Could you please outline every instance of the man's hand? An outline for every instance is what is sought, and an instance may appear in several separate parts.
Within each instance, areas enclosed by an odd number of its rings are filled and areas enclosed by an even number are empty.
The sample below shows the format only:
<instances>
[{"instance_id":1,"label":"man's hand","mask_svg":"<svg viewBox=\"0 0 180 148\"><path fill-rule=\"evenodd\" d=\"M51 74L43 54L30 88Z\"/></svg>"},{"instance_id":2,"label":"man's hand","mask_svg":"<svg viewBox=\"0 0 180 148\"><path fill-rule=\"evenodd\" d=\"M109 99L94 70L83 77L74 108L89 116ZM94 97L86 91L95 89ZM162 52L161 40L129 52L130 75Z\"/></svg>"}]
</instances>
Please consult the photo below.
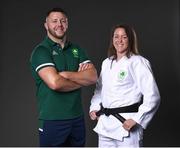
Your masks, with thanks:
<instances>
[{"instance_id":1,"label":"man's hand","mask_svg":"<svg viewBox=\"0 0 180 148\"><path fill-rule=\"evenodd\" d=\"M90 63L80 63L79 66L78 72L81 71L83 71L89 68L92 68L92 64Z\"/></svg>"}]
</instances>

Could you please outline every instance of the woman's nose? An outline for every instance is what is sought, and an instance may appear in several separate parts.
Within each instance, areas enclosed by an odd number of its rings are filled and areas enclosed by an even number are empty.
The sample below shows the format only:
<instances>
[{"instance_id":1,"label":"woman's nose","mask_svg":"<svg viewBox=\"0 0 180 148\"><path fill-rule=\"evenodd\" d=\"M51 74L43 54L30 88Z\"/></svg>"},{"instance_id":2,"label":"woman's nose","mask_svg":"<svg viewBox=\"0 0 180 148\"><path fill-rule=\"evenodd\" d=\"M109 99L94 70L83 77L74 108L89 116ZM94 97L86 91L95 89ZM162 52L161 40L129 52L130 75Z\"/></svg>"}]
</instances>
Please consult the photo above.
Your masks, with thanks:
<instances>
[{"instance_id":1,"label":"woman's nose","mask_svg":"<svg viewBox=\"0 0 180 148\"><path fill-rule=\"evenodd\" d=\"M119 42L121 43L123 41L122 38L119 38L118 41Z\"/></svg>"}]
</instances>

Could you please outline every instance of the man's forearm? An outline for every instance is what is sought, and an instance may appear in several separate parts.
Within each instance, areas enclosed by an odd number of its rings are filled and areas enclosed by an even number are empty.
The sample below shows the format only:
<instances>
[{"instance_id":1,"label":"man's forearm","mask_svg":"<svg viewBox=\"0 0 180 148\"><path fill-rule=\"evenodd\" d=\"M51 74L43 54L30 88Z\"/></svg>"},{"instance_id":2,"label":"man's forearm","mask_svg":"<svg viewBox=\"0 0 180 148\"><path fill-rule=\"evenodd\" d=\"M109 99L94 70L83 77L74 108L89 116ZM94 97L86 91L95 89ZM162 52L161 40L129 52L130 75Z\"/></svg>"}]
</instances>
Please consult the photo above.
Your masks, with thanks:
<instances>
[{"instance_id":1,"label":"man's forearm","mask_svg":"<svg viewBox=\"0 0 180 148\"><path fill-rule=\"evenodd\" d=\"M81 85L76 83L72 81L61 77L60 79L62 79L56 82L60 84L59 85L60 87L56 89L57 91L66 92L75 90L83 86L81 86Z\"/></svg>"},{"instance_id":2,"label":"man's forearm","mask_svg":"<svg viewBox=\"0 0 180 148\"><path fill-rule=\"evenodd\" d=\"M46 68L42 68L38 73L41 78L46 84L50 89L57 91L62 91L66 92L67 91L71 91L77 89L81 87L81 85L74 82L65 78L58 73L54 67L44 67Z\"/></svg>"},{"instance_id":3,"label":"man's forearm","mask_svg":"<svg viewBox=\"0 0 180 148\"><path fill-rule=\"evenodd\" d=\"M97 72L95 68L91 68L83 71L75 72L68 72L70 71L66 72L63 72L61 73L62 75L63 76L67 79L79 84L80 85L86 86L96 83L97 79Z\"/></svg>"}]
</instances>

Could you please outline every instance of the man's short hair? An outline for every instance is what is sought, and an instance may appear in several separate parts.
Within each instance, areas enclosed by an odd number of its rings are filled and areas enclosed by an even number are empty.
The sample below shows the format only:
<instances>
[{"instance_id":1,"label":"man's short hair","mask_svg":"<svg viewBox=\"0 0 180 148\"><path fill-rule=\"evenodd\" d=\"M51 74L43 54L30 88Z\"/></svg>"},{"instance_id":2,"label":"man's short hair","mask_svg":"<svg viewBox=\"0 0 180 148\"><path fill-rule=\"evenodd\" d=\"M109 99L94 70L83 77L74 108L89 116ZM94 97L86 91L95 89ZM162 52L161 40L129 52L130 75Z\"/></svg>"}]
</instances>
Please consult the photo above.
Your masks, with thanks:
<instances>
[{"instance_id":1,"label":"man's short hair","mask_svg":"<svg viewBox=\"0 0 180 148\"><path fill-rule=\"evenodd\" d=\"M55 7L53 8L46 13L46 17L48 17L51 12L59 12L63 13L66 17L68 17L67 14L62 8L58 7Z\"/></svg>"}]
</instances>

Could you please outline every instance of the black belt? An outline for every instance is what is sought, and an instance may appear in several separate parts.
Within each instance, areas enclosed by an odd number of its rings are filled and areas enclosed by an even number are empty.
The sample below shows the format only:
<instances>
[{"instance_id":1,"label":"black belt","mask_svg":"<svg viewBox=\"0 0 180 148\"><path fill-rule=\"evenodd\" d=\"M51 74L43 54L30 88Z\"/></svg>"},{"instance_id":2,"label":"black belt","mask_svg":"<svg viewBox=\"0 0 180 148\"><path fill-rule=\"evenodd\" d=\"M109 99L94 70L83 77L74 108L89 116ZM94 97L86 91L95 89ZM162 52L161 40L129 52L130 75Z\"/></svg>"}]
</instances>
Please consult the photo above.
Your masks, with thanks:
<instances>
[{"instance_id":1,"label":"black belt","mask_svg":"<svg viewBox=\"0 0 180 148\"><path fill-rule=\"evenodd\" d=\"M96 111L96 116L101 116L99 115L105 114L107 116L112 115L116 117L118 119L119 119L123 124L126 119L120 115L118 114L121 113L125 113L138 112L138 109L141 103L136 103L132 105L123 107L115 108L104 108L102 105L102 103L100 103L101 108L97 113Z\"/></svg>"}]
</instances>

